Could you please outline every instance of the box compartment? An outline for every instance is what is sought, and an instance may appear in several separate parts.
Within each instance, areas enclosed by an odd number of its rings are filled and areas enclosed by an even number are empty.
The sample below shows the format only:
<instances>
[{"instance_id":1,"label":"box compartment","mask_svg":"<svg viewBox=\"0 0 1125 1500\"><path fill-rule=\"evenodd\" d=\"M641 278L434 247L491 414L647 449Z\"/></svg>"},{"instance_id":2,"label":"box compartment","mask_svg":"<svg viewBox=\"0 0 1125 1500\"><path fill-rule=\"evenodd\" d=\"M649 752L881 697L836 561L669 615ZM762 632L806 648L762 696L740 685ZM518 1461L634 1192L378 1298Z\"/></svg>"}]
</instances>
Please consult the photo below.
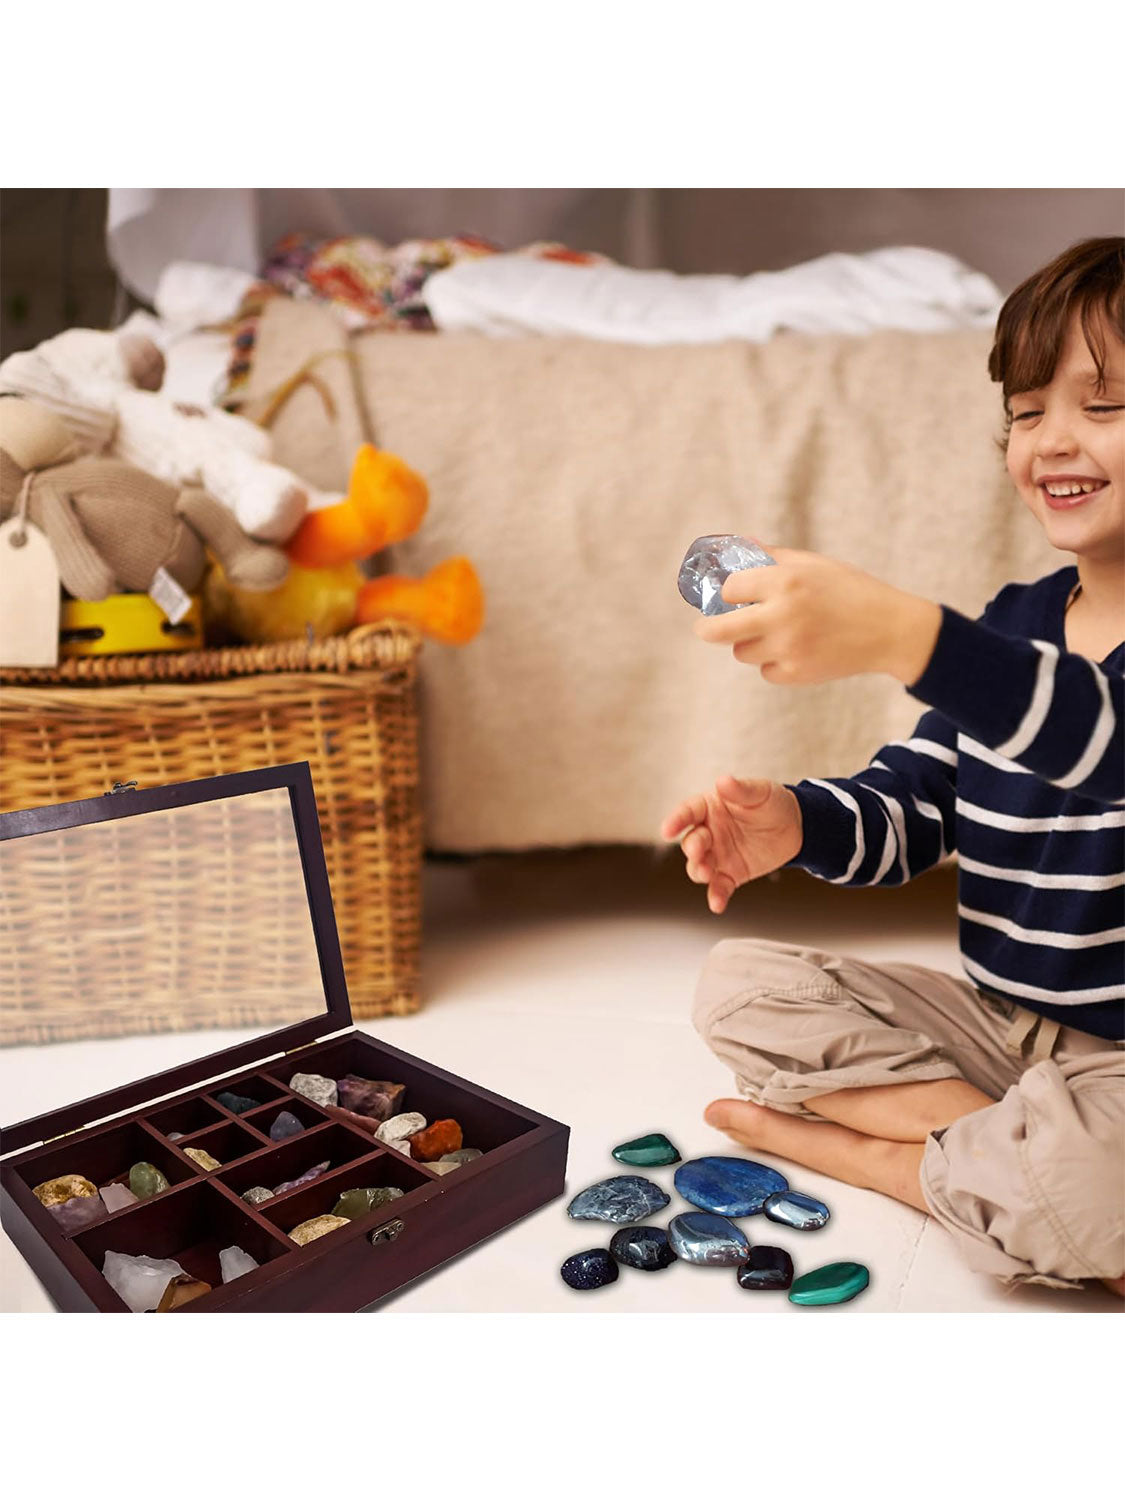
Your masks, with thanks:
<instances>
[{"instance_id":1,"label":"box compartment","mask_svg":"<svg viewBox=\"0 0 1125 1500\"><path fill-rule=\"evenodd\" d=\"M219 1258L220 1250L236 1244L258 1261L260 1270L291 1252L292 1244L210 1182L197 1182L179 1193L150 1201L122 1218L93 1226L74 1237L74 1243L101 1274L106 1251L176 1260L186 1273L209 1283L214 1288L207 1301L222 1288ZM102 1284L115 1303L121 1301L103 1277ZM235 1280L242 1281L257 1271Z\"/></svg>"},{"instance_id":2,"label":"box compartment","mask_svg":"<svg viewBox=\"0 0 1125 1500\"><path fill-rule=\"evenodd\" d=\"M129 1171L137 1162L148 1161L165 1175L171 1187L154 1197L162 1197L177 1185L194 1179L198 1173L194 1165L139 1120L130 1123L106 1128L95 1134L68 1138L17 1162L14 1169L31 1189L50 1179L72 1173L82 1175L99 1188L115 1183L128 1184Z\"/></svg>"},{"instance_id":3,"label":"box compartment","mask_svg":"<svg viewBox=\"0 0 1125 1500\"><path fill-rule=\"evenodd\" d=\"M342 1125L328 1124L325 1128L308 1131L285 1142L259 1150L255 1155L214 1175L238 1197L254 1186L265 1187L276 1193L276 1187L283 1182L295 1180L316 1164L328 1159L330 1174L362 1158L373 1155L377 1149L372 1141ZM259 1211L267 1205L258 1205Z\"/></svg>"}]
</instances>

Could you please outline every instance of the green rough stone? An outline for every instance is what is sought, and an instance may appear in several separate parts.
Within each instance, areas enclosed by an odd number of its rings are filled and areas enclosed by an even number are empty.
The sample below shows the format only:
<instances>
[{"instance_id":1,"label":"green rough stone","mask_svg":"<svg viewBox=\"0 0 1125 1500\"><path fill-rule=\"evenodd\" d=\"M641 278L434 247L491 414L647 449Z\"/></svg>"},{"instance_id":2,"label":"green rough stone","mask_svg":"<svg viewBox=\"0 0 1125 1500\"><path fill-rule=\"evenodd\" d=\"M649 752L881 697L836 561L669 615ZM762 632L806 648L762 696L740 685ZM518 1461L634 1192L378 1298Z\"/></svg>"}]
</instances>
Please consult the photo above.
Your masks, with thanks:
<instances>
[{"instance_id":1,"label":"green rough stone","mask_svg":"<svg viewBox=\"0 0 1125 1500\"><path fill-rule=\"evenodd\" d=\"M374 1187L347 1190L340 1197L331 1211L333 1215L354 1220L362 1217L387 1203L403 1196L405 1191L396 1187Z\"/></svg>"},{"instance_id":2,"label":"green rough stone","mask_svg":"<svg viewBox=\"0 0 1125 1500\"><path fill-rule=\"evenodd\" d=\"M844 1302L852 1299L867 1287L870 1279L868 1269L861 1264L850 1262L837 1262L820 1267L803 1275L794 1281L788 1295L791 1302L803 1305L824 1305Z\"/></svg>"},{"instance_id":3,"label":"green rough stone","mask_svg":"<svg viewBox=\"0 0 1125 1500\"><path fill-rule=\"evenodd\" d=\"M675 1163L681 1160L680 1154L668 1138L663 1133L651 1133L620 1145L612 1149L612 1156L622 1163L639 1166L657 1166Z\"/></svg>"},{"instance_id":4,"label":"green rough stone","mask_svg":"<svg viewBox=\"0 0 1125 1500\"><path fill-rule=\"evenodd\" d=\"M146 1199L169 1188L168 1178L149 1162L139 1162L130 1169L128 1185L131 1192L139 1199Z\"/></svg>"}]
</instances>

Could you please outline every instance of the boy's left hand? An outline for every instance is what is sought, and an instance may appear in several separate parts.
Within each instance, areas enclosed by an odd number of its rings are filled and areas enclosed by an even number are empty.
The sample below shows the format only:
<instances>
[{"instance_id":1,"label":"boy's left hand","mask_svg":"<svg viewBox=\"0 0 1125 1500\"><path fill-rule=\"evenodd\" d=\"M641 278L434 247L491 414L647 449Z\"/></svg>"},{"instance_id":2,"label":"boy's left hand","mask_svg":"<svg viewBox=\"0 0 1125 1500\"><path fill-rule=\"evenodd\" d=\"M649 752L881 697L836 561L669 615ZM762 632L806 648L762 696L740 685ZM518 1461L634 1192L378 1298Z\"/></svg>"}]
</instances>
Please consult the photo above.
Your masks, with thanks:
<instances>
[{"instance_id":1,"label":"boy's left hand","mask_svg":"<svg viewBox=\"0 0 1125 1500\"><path fill-rule=\"evenodd\" d=\"M848 564L810 552L768 546L777 564L731 574L721 592L727 603L752 603L754 607L700 619L694 628L702 640L731 645L737 661L760 666L763 679L774 684L812 684L869 672L887 673L909 686L921 676L932 654L942 620L939 605L897 589Z\"/></svg>"}]
</instances>

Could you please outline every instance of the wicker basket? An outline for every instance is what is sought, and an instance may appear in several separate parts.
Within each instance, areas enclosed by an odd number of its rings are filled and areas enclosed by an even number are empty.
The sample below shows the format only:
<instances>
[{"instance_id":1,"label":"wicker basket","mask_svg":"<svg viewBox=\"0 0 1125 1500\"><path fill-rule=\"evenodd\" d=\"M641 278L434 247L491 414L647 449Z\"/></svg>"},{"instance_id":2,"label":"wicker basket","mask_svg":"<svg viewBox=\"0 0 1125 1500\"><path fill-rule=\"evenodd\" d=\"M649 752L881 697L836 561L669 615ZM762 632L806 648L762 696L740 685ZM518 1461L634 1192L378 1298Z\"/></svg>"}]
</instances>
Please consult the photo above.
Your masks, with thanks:
<instances>
[{"instance_id":1,"label":"wicker basket","mask_svg":"<svg viewBox=\"0 0 1125 1500\"><path fill-rule=\"evenodd\" d=\"M380 624L327 640L141 656L72 659L54 670L10 669L0 674L0 808L7 811L101 795L115 783L134 779L143 787L306 759L311 766L353 1014L358 1018L408 1013L418 1008L422 831L418 768L417 679L418 635L406 625ZM7 968L0 968L0 1008L5 1012L5 1041L40 1041L103 1033L72 1015L61 1028L31 996L5 993ZM254 944L247 943L248 990Z\"/></svg>"}]
</instances>

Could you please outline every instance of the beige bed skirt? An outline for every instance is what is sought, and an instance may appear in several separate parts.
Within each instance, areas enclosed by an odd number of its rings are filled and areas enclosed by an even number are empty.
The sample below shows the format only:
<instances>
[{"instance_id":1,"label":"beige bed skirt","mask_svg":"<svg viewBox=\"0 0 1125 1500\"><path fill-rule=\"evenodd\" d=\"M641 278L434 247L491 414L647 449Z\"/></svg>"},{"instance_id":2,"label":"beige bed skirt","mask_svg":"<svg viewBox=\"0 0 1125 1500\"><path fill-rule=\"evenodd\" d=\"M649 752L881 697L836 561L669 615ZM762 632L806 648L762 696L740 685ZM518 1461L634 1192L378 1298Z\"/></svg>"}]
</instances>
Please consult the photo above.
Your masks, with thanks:
<instances>
[{"instance_id":1,"label":"beige bed skirt","mask_svg":"<svg viewBox=\"0 0 1125 1500\"><path fill-rule=\"evenodd\" d=\"M991 334L976 332L777 338L768 343L653 348L583 341L416 334L365 334L352 341L353 358L325 358L316 367L333 392L334 417L315 388L301 387L274 424L277 457L321 486L344 488L352 453L367 431L427 477L432 505L421 530L390 558L395 569L419 574L451 553L467 553L480 573L488 599L485 628L465 649L427 645L422 660L422 752L427 844L443 852L654 841L664 813L723 772L788 779L855 772L889 739L905 736L924 707L888 678L865 677L814 687L775 687L692 634L693 613L677 594L676 575L685 548L696 535L728 531L843 558L901 586L975 615L1006 581L1035 578L1071 560L1049 549L1003 469L1001 398L985 372ZM313 355L347 343L332 314L314 304L278 301L262 320L251 390L269 393Z\"/></svg>"}]
</instances>

